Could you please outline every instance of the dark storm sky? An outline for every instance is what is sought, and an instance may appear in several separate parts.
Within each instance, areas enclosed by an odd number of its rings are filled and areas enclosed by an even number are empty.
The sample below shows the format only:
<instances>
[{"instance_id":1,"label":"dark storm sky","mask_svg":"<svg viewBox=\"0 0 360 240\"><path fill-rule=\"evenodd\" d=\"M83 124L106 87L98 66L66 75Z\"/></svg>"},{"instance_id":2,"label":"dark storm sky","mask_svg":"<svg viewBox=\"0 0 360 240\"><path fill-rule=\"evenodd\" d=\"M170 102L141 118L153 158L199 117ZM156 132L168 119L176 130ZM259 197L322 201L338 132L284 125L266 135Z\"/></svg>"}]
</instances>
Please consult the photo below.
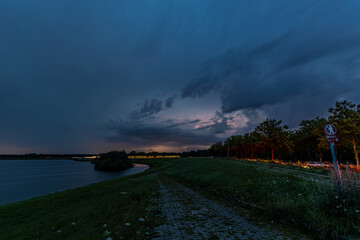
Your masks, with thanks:
<instances>
[{"instance_id":1,"label":"dark storm sky","mask_svg":"<svg viewBox=\"0 0 360 240\"><path fill-rule=\"evenodd\" d=\"M327 115L327 107L333 106L336 100L346 99L360 104L360 1L354 0L300 0L229 1L191 0L166 1L154 0L51 1L1 0L0 5L0 153L20 153L29 152L60 153L101 152L115 149L173 151L203 148L230 135L244 133L253 129L255 125L269 117L281 119L291 127L296 127L301 120Z\"/></svg>"}]
</instances>

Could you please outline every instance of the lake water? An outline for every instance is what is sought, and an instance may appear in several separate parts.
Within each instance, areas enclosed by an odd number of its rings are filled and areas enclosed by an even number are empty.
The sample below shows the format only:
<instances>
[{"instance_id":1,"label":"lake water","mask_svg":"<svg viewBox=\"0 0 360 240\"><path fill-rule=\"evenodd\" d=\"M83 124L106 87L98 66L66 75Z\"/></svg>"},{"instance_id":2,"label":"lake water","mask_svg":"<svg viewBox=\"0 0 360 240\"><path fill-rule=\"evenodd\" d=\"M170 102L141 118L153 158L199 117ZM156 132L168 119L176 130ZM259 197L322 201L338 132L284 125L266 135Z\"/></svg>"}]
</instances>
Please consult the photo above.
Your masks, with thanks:
<instances>
[{"instance_id":1,"label":"lake water","mask_svg":"<svg viewBox=\"0 0 360 240\"><path fill-rule=\"evenodd\" d=\"M102 181L129 175L141 172L149 168L147 165L141 164L137 164L132 168L118 172L112 172L94 171L94 165L88 162L81 162L70 160L0 160L0 205L14 202L56 192L83 186Z\"/></svg>"}]
</instances>

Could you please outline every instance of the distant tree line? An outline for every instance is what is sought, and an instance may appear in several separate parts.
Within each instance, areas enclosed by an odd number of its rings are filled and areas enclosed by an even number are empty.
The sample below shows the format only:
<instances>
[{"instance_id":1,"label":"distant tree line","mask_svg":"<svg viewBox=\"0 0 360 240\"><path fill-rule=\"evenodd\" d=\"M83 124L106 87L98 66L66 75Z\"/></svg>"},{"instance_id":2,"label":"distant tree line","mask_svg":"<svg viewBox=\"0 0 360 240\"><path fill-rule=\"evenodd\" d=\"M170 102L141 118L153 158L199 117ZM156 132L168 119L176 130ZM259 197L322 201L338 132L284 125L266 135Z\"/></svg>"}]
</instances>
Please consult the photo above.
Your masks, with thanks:
<instances>
[{"instance_id":1,"label":"distant tree line","mask_svg":"<svg viewBox=\"0 0 360 240\"><path fill-rule=\"evenodd\" d=\"M336 102L335 108L329 108L330 117L326 118L322 117L317 117L311 120L302 120L297 130L290 130L287 125L284 125L281 120L272 119L268 119L258 125L254 131L245 134L228 137L224 142L218 142L212 145L208 150L208 154L215 157L259 158L266 159L273 159L296 161L331 161L331 156L328 143L324 135L323 124L330 123L336 124L340 134L340 141L336 145L340 162L345 162L356 163L359 167L359 158L357 149L360 138L360 106L347 101Z\"/></svg>"}]
</instances>

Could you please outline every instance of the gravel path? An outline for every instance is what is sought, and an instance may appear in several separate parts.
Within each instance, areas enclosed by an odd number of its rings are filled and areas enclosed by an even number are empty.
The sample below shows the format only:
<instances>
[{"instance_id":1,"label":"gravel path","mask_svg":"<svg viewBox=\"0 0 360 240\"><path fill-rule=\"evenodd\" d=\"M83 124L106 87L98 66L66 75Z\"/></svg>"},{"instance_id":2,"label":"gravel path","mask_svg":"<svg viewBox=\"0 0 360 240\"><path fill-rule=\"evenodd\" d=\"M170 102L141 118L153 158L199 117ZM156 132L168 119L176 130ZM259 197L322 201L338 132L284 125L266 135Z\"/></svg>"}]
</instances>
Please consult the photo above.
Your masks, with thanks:
<instances>
[{"instance_id":1,"label":"gravel path","mask_svg":"<svg viewBox=\"0 0 360 240\"><path fill-rule=\"evenodd\" d=\"M222 206L207 198L176 182L163 182L159 180L160 188L160 195L161 225L156 228L157 235L156 240L161 239L308 239L303 236L288 236L287 234L281 233L268 227L259 227L248 221L230 208Z\"/></svg>"}]
</instances>

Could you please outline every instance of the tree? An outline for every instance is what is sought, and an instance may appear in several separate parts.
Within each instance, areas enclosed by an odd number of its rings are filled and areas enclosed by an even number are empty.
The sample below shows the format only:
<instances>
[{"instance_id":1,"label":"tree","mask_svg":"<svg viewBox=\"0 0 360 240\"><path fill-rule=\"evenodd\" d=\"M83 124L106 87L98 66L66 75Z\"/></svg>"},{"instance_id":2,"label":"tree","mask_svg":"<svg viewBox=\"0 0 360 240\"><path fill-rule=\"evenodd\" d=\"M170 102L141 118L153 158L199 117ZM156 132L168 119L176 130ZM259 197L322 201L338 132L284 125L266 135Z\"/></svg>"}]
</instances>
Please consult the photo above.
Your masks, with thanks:
<instances>
[{"instance_id":1,"label":"tree","mask_svg":"<svg viewBox=\"0 0 360 240\"><path fill-rule=\"evenodd\" d=\"M214 144L210 147L209 151L210 155L214 156L219 157L222 155L223 151L223 147L222 142L218 142Z\"/></svg>"},{"instance_id":2,"label":"tree","mask_svg":"<svg viewBox=\"0 0 360 240\"><path fill-rule=\"evenodd\" d=\"M229 158L231 154L231 151L233 147L234 142L233 141L233 136L232 136L230 137L229 137L225 140L224 145L224 149L226 150L227 154L227 158Z\"/></svg>"},{"instance_id":3,"label":"tree","mask_svg":"<svg viewBox=\"0 0 360 240\"><path fill-rule=\"evenodd\" d=\"M328 149L330 148L324 133L324 129L323 125L328 123L328 120L325 118L321 118L317 117L314 119L315 121L314 127L312 132L317 138L318 143L317 147L318 147L320 161L324 160L323 159L323 149Z\"/></svg>"},{"instance_id":4,"label":"tree","mask_svg":"<svg viewBox=\"0 0 360 240\"><path fill-rule=\"evenodd\" d=\"M322 153L321 149L327 147L328 145L324 134L323 125L328 121L324 118L316 117L315 119L309 120L305 120L301 121L300 126L300 127L297 131L298 139L301 146L302 150L306 151L308 155L310 160L312 160L311 152L318 152L319 154L320 161L322 161Z\"/></svg>"},{"instance_id":5,"label":"tree","mask_svg":"<svg viewBox=\"0 0 360 240\"><path fill-rule=\"evenodd\" d=\"M289 128L285 125L286 126L281 126L282 121L277 121L274 119L267 119L267 120L261 123L255 129L255 130L260 138L260 143L261 143L265 146L271 149L272 160L274 160L274 151L280 149L288 149L290 148L289 144L288 135L286 131L285 130Z\"/></svg>"},{"instance_id":6,"label":"tree","mask_svg":"<svg viewBox=\"0 0 360 240\"><path fill-rule=\"evenodd\" d=\"M243 157L242 145L243 143L243 136L239 135L235 135L237 136L231 136L233 145L232 146L232 150L235 151L236 156L239 160L239 152L242 159Z\"/></svg>"},{"instance_id":7,"label":"tree","mask_svg":"<svg viewBox=\"0 0 360 240\"><path fill-rule=\"evenodd\" d=\"M356 146L360 139L360 106L352 103L345 100L341 102L336 102L335 108L329 108L329 112L332 114L329 118L329 122L332 123L332 122L336 124L339 132L341 141L348 142L352 144L355 157L357 166L359 167L359 158Z\"/></svg>"},{"instance_id":8,"label":"tree","mask_svg":"<svg viewBox=\"0 0 360 240\"><path fill-rule=\"evenodd\" d=\"M251 152L251 159L254 159L254 152L259 142L259 136L257 132L253 131L254 132L246 133L243 138L243 143L245 151L247 151L249 149Z\"/></svg>"},{"instance_id":9,"label":"tree","mask_svg":"<svg viewBox=\"0 0 360 240\"><path fill-rule=\"evenodd\" d=\"M101 153L99 158L94 160L94 167L96 170L111 171L118 171L133 167L133 165L128 159L126 152L124 150L122 151L113 151L106 153Z\"/></svg>"}]
</instances>

